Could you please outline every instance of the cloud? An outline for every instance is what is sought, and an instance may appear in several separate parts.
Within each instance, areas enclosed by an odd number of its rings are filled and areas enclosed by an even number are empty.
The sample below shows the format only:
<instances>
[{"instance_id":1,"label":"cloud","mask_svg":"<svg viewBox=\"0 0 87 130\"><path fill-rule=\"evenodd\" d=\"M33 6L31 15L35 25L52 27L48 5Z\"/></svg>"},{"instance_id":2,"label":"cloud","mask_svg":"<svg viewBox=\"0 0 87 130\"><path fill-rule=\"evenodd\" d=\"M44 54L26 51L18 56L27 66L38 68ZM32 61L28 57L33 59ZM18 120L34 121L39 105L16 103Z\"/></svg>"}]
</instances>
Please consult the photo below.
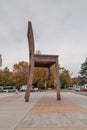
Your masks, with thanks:
<instances>
[{"instance_id":1,"label":"cloud","mask_svg":"<svg viewBox=\"0 0 87 130\"><path fill-rule=\"evenodd\" d=\"M7 66L12 69L13 64L14 64L22 60L28 61L28 53L27 32L27 25L29 20L33 21L32 22L34 35L35 43L35 48L36 50L40 49L42 51L40 52L51 54L56 54L60 55L60 65L68 69L76 75L78 75L78 71L80 70L80 66L82 62L84 62L85 58L87 55L87 50L86 52L87 44L87 35L86 37L87 31L87 17L86 12L87 14L87 9L86 4L87 6L87 1L85 0L55 0L17 0L13 1L9 0L8 1L4 0L1 0L0 3L0 53L2 54L3 60L3 64L2 68L6 67Z\"/></svg>"}]
</instances>

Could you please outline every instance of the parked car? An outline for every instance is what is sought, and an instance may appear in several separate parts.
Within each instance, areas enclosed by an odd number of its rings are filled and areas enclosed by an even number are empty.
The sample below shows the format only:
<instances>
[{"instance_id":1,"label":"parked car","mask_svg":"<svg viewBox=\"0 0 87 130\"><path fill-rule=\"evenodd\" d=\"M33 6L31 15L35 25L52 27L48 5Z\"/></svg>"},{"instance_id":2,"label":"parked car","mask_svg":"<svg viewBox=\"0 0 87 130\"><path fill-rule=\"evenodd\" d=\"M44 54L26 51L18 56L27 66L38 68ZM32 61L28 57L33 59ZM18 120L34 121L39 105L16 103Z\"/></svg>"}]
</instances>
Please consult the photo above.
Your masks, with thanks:
<instances>
[{"instance_id":1,"label":"parked car","mask_svg":"<svg viewBox=\"0 0 87 130\"><path fill-rule=\"evenodd\" d=\"M76 86L75 90L78 91L80 91L80 86Z\"/></svg>"},{"instance_id":2,"label":"parked car","mask_svg":"<svg viewBox=\"0 0 87 130\"><path fill-rule=\"evenodd\" d=\"M16 90L15 86L7 86L3 87L3 92L15 92Z\"/></svg>"},{"instance_id":3,"label":"parked car","mask_svg":"<svg viewBox=\"0 0 87 130\"><path fill-rule=\"evenodd\" d=\"M81 86L80 89L81 91L85 91L85 86Z\"/></svg>"},{"instance_id":4,"label":"parked car","mask_svg":"<svg viewBox=\"0 0 87 130\"><path fill-rule=\"evenodd\" d=\"M87 84L84 84L84 91L87 91Z\"/></svg>"},{"instance_id":5,"label":"parked car","mask_svg":"<svg viewBox=\"0 0 87 130\"><path fill-rule=\"evenodd\" d=\"M23 91L21 92L26 91L27 87L27 85L23 85L20 89L20 91Z\"/></svg>"},{"instance_id":6,"label":"parked car","mask_svg":"<svg viewBox=\"0 0 87 130\"><path fill-rule=\"evenodd\" d=\"M3 88L4 87L0 86L0 92L3 92Z\"/></svg>"},{"instance_id":7,"label":"parked car","mask_svg":"<svg viewBox=\"0 0 87 130\"><path fill-rule=\"evenodd\" d=\"M27 85L23 85L20 89L20 91L25 92L27 88ZM32 87L31 92L38 92L39 91L38 88L33 88Z\"/></svg>"},{"instance_id":8,"label":"parked car","mask_svg":"<svg viewBox=\"0 0 87 130\"><path fill-rule=\"evenodd\" d=\"M72 90L76 90L76 86L74 86L73 85Z\"/></svg>"},{"instance_id":9,"label":"parked car","mask_svg":"<svg viewBox=\"0 0 87 130\"><path fill-rule=\"evenodd\" d=\"M85 87L85 91L87 92L87 87Z\"/></svg>"},{"instance_id":10,"label":"parked car","mask_svg":"<svg viewBox=\"0 0 87 130\"><path fill-rule=\"evenodd\" d=\"M31 92L38 92L40 90L37 88L33 88L32 87Z\"/></svg>"},{"instance_id":11,"label":"parked car","mask_svg":"<svg viewBox=\"0 0 87 130\"><path fill-rule=\"evenodd\" d=\"M72 90L72 87L69 87L66 89L71 90Z\"/></svg>"}]
</instances>

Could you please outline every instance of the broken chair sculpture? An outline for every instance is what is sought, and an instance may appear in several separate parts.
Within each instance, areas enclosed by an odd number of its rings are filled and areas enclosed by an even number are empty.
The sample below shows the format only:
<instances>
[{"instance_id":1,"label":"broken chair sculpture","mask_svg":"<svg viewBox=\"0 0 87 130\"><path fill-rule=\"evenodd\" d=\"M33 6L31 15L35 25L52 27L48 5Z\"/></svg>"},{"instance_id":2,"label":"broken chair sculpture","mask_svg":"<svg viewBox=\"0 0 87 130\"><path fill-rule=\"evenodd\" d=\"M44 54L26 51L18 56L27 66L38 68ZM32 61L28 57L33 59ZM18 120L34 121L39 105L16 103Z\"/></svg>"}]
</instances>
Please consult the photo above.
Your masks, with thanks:
<instances>
[{"instance_id":1,"label":"broken chair sculpture","mask_svg":"<svg viewBox=\"0 0 87 130\"><path fill-rule=\"evenodd\" d=\"M35 54L34 41L33 31L31 22L29 20L28 25L28 31L27 35L28 39L29 51L29 78L27 86L27 89L25 95L25 101L28 102L29 100L30 94L32 83L34 71L34 67L39 67L48 68L50 71L50 67L55 64L56 77L57 91L57 100L61 100L60 91L60 86L59 73L58 58L59 56L58 55L54 55L40 54Z\"/></svg>"}]
</instances>

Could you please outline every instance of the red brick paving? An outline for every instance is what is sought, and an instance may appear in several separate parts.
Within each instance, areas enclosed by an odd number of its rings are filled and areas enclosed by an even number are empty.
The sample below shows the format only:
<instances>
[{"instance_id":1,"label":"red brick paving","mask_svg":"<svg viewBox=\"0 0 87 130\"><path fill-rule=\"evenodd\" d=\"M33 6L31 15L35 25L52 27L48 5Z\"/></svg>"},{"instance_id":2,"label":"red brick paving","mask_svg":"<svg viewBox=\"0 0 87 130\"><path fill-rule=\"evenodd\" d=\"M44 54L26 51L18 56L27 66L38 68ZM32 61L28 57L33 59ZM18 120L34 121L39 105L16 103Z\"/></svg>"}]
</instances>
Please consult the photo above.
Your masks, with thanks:
<instances>
[{"instance_id":1,"label":"red brick paving","mask_svg":"<svg viewBox=\"0 0 87 130\"><path fill-rule=\"evenodd\" d=\"M77 113L78 112L83 113L87 113L87 110L85 110L79 107L71 102L67 99L65 99L65 98L60 101L58 101L55 99L57 98L52 96L48 97L44 96L46 97L42 97L37 103L31 110L30 112L29 110L29 114L43 114L58 113Z\"/></svg>"},{"instance_id":2,"label":"red brick paving","mask_svg":"<svg viewBox=\"0 0 87 130\"><path fill-rule=\"evenodd\" d=\"M36 115L41 114L45 114L49 115L47 114L63 113L71 113L75 114L76 113L80 113L84 114L86 113L87 115L87 110L84 109L78 106L73 103L68 99L66 98L62 98L62 100L61 101L57 101L56 98L57 97L51 96L43 96L36 104L29 112L29 115L33 115L33 117L35 113ZM26 126L18 128L15 130L87 130L87 127L75 126L66 126L50 127L40 127L42 126L38 127L33 127ZM38 119L37 117L36 121ZM48 120L49 122L49 117Z\"/></svg>"}]
</instances>

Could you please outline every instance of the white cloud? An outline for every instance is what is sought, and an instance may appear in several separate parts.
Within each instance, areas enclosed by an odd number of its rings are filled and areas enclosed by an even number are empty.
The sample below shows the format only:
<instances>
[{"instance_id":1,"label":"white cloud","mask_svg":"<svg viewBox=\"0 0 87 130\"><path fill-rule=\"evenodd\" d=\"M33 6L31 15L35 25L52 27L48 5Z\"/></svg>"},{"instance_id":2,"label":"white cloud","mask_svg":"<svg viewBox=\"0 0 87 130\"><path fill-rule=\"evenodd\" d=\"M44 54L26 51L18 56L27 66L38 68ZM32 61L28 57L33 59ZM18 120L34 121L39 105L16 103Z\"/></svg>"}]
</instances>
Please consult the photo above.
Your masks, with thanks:
<instances>
[{"instance_id":1,"label":"white cloud","mask_svg":"<svg viewBox=\"0 0 87 130\"><path fill-rule=\"evenodd\" d=\"M27 33L27 24L28 20L31 20L33 25L34 34L35 42L35 46L36 50L40 49L43 53L47 53L56 54L60 55L60 65L61 65L70 70L75 75L77 75L80 68L81 63L84 62L85 58L87 55L86 49L87 47L87 35L86 37L87 31L87 9L86 4L87 6L87 1L85 0L24 0L14 0L16 1L8 0L1 0L0 3L0 53L2 54L3 60L3 64L2 68L6 66L7 66L12 69L13 64L14 64L22 60L28 61L28 54Z\"/></svg>"}]
</instances>

